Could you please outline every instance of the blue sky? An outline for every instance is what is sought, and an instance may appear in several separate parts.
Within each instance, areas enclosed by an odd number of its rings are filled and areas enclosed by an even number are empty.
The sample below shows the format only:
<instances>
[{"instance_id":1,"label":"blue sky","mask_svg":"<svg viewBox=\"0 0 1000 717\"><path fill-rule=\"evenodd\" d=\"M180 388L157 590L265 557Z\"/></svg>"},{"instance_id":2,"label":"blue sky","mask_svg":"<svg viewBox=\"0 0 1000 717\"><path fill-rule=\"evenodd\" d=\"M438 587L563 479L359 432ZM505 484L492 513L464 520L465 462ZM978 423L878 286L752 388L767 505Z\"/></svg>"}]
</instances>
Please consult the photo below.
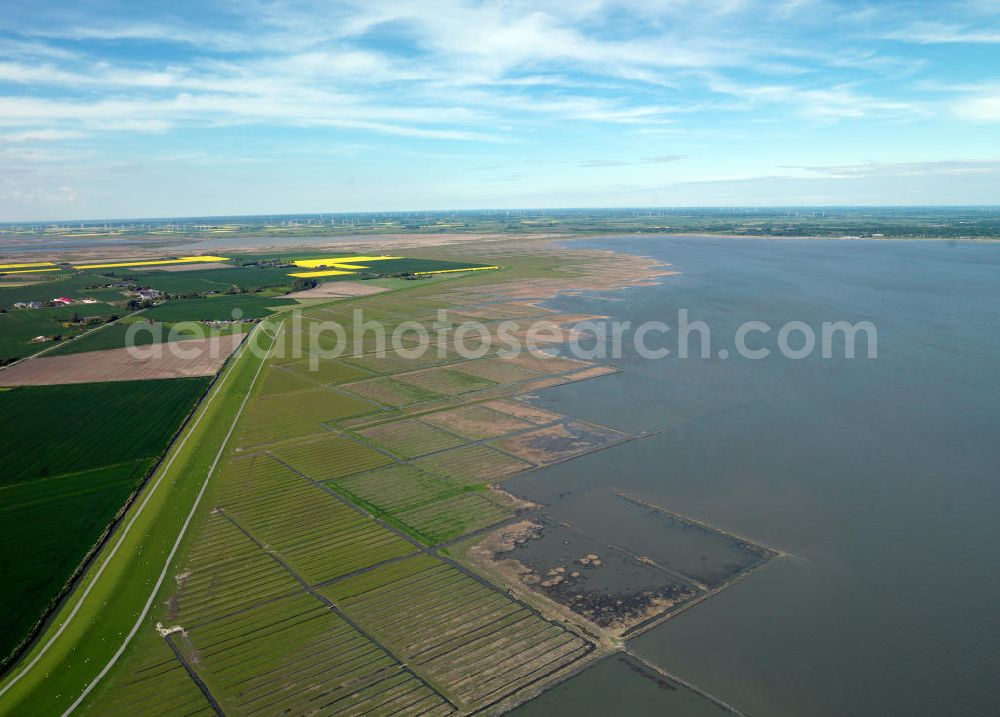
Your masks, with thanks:
<instances>
[{"instance_id":1,"label":"blue sky","mask_svg":"<svg viewBox=\"0 0 1000 717\"><path fill-rule=\"evenodd\" d=\"M448 0L335 2L180 1L131 3L0 0L0 221L86 218L506 207L882 204L1000 204L1000 0L956 2L835 2L827 0L600 0L468 3Z\"/></svg>"}]
</instances>

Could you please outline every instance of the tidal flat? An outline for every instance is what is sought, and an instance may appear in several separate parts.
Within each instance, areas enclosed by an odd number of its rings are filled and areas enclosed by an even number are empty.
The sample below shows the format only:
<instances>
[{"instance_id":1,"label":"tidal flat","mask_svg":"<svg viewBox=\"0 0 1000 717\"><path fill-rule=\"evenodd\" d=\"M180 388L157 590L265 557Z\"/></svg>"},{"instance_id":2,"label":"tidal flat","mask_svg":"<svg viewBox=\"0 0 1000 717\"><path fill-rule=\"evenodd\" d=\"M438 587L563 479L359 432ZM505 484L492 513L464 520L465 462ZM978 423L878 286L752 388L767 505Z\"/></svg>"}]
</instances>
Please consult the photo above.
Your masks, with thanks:
<instances>
[{"instance_id":1,"label":"tidal flat","mask_svg":"<svg viewBox=\"0 0 1000 717\"><path fill-rule=\"evenodd\" d=\"M545 507L545 511L606 544L619 545L688 571L704 563L703 581L719 579L713 564L740 565L739 552L694 553L651 531L640 530L629 513L613 509L608 497L621 492L782 553L758 570L628 643L633 653L747 713L786 716L989 714L1000 699L1000 617L994 608L1000 601L1000 411L1000 245L972 242L680 237L618 237L574 242L573 247L610 249L657 258L681 272L654 286L562 297L547 304L561 312L598 314L631 321L661 320L674 325L680 308L712 328L712 358L646 360L630 349L609 363L620 373L538 392L536 406L645 437L509 480L504 488ZM763 360L718 357L744 321L764 321L776 328L757 343L775 349L776 330L787 321L802 321L817 329L822 321L871 321L878 329L878 359L811 356L797 361L774 353ZM585 673L568 683L582 694L607 682ZM553 701L547 714L594 714Z\"/></svg>"}]
</instances>

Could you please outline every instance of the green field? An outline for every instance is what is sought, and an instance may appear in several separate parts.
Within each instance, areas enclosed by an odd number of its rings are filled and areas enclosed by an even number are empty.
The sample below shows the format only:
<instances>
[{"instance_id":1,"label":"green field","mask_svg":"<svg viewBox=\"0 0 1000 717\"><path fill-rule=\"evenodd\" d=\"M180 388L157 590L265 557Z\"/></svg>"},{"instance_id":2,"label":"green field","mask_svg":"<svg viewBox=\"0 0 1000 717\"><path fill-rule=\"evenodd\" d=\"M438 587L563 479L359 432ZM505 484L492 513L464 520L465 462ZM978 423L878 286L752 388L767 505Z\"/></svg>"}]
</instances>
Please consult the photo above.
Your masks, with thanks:
<instances>
[{"instance_id":1,"label":"green field","mask_svg":"<svg viewBox=\"0 0 1000 717\"><path fill-rule=\"evenodd\" d=\"M290 269L281 269L235 266L228 269L213 269L178 271L149 270L139 271L124 269L114 269L116 277L137 282L142 286L152 288L168 294L213 293L224 293L234 286L247 291L276 287L290 287L295 279L288 276ZM98 270L88 270L88 273L94 273Z\"/></svg>"},{"instance_id":2,"label":"green field","mask_svg":"<svg viewBox=\"0 0 1000 717\"><path fill-rule=\"evenodd\" d=\"M228 321L238 317L245 319L265 318L273 313L272 307L296 306L296 301L274 297L268 297L251 294L235 294L199 298L171 300L150 309L143 315L151 320L174 323L184 321Z\"/></svg>"},{"instance_id":3,"label":"green field","mask_svg":"<svg viewBox=\"0 0 1000 717\"><path fill-rule=\"evenodd\" d=\"M19 387L0 393L0 452L5 458L0 487L40 478L83 471L92 468L160 454L184 417L204 391L210 378L187 378L101 383Z\"/></svg>"},{"instance_id":4,"label":"green field","mask_svg":"<svg viewBox=\"0 0 1000 717\"><path fill-rule=\"evenodd\" d=\"M107 288L103 285L112 283L112 279L88 273L55 272L38 275L41 281L24 286L0 287L0 307L9 308L13 303L34 301L47 302L59 297L82 298L88 297L109 302L125 300L121 288ZM9 280L14 283L20 283L19 275L0 276L0 280Z\"/></svg>"},{"instance_id":5,"label":"green field","mask_svg":"<svg viewBox=\"0 0 1000 717\"><path fill-rule=\"evenodd\" d=\"M261 360L245 348L241 348L170 452L162 468L154 474L141 499L134 502L123 520L124 527L98 556L53 620L63 628L57 635L47 633L26 654L19 666L0 683L0 715L62 714L121 646L122 640L142 612L149 595L159 583L162 567L214 464L215 457L226 444L231 425L255 379ZM254 335L266 349L271 340L260 326Z\"/></svg>"},{"instance_id":6,"label":"green field","mask_svg":"<svg viewBox=\"0 0 1000 717\"><path fill-rule=\"evenodd\" d=\"M54 342L30 343L37 336L72 338L94 326L64 326L60 323L76 313L81 316L107 316L126 313L126 288L106 285L127 282L130 286L157 289L169 299L148 309L144 316L156 322L173 323L187 321L229 321L235 318L263 319L277 309L299 305L294 300L281 298L280 294L293 288L296 278L289 275L310 270L292 266L278 268L245 264L258 260L323 257L313 252L288 257L276 255L232 255L230 268L211 268L184 271L144 270L122 267L41 273L37 282L20 282L17 275L7 275L12 286L0 287L0 309L8 309L0 315L0 364L30 355L52 346ZM477 264L434 259L400 258L371 263L370 273L386 275L481 266ZM124 346L124 328L113 327L90 335L79 343L60 345L57 353L76 353ZM107 303L27 310L12 310L14 302L46 302L62 296L78 299L90 297ZM319 281L357 280L359 275L321 277ZM153 342L146 334L137 345Z\"/></svg>"},{"instance_id":7,"label":"green field","mask_svg":"<svg viewBox=\"0 0 1000 717\"><path fill-rule=\"evenodd\" d=\"M198 410L195 423L168 454L170 462L149 484L146 511L129 511L136 527L121 537L121 550L96 558L105 574L84 578L56 620L79 605L80 611L47 653L29 652L25 678L3 694L10 682L0 683L0 714L62 714L88 684L98 685L82 704L81 715L204 714L207 695L225 714L453 714L486 709L572 667L594 647L572 631L546 620L503 587L481 581L450 561L440 543L511 518L523 507L487 484L531 466L487 446L473 445L450 430L397 414L393 403L414 412L460 405L484 394L507 395L506 378L493 367L461 372L434 370L407 377L372 377L372 372L413 371L414 363L369 368L325 359L314 373L303 358L264 361L243 351L226 372L215 403ZM335 320L357 305L392 325L415 316L429 316L454 299L435 297L445 282L411 280L398 291L304 307L305 322ZM447 282L449 287L497 281L484 272ZM203 485L207 491L197 510L191 508ZM164 636L152 629L184 627ZM221 460L210 483L205 481L216 460ZM539 262L533 257L523 260L533 271ZM225 432L240 413L230 439ZM130 641L120 660L114 654Z\"/></svg>"},{"instance_id":8,"label":"green field","mask_svg":"<svg viewBox=\"0 0 1000 717\"><path fill-rule=\"evenodd\" d=\"M0 488L0 571L4 576L5 590L0 593L0 634L4 656L22 639L48 607L151 466L152 460L138 460L71 474L29 481Z\"/></svg>"},{"instance_id":9,"label":"green field","mask_svg":"<svg viewBox=\"0 0 1000 717\"><path fill-rule=\"evenodd\" d=\"M318 583L388 559L414 553L414 546L342 502L318 485L266 455L234 460L225 476L232 496L222 502L222 509L246 531L281 555L291 568L311 583Z\"/></svg>"},{"instance_id":10,"label":"green field","mask_svg":"<svg viewBox=\"0 0 1000 717\"><path fill-rule=\"evenodd\" d=\"M314 480L324 480L363 471L392 462L391 458L377 451L367 447L345 436L330 431L312 438L276 444L269 447L269 452L298 472Z\"/></svg>"},{"instance_id":11,"label":"green field","mask_svg":"<svg viewBox=\"0 0 1000 717\"><path fill-rule=\"evenodd\" d=\"M112 519L140 483L207 386L206 378L22 387L0 392L0 454L5 457L0 483L0 563L8 589L0 593L0 655L6 658L43 614Z\"/></svg>"},{"instance_id":12,"label":"green field","mask_svg":"<svg viewBox=\"0 0 1000 717\"><path fill-rule=\"evenodd\" d=\"M273 395L263 395L247 408L247 417L241 425L239 445L244 448L252 446L326 431L324 423L348 417L373 412L375 407L359 398L322 387L313 389Z\"/></svg>"},{"instance_id":13,"label":"green field","mask_svg":"<svg viewBox=\"0 0 1000 717\"><path fill-rule=\"evenodd\" d=\"M35 309L25 309L11 310L0 314L0 364L12 359L24 357L38 352L53 345L52 340L41 343L32 343L32 339L38 336L50 337L59 336L65 341L94 327L89 325L79 325L65 326L63 322L69 321L75 313L80 317L97 316L106 317L125 312L108 304L95 304Z\"/></svg>"},{"instance_id":14,"label":"green field","mask_svg":"<svg viewBox=\"0 0 1000 717\"><path fill-rule=\"evenodd\" d=\"M357 432L373 443L382 447L403 459L413 458L424 454L455 447L464 443L463 439L448 432L415 420L403 420L372 427Z\"/></svg>"},{"instance_id":15,"label":"green field","mask_svg":"<svg viewBox=\"0 0 1000 717\"><path fill-rule=\"evenodd\" d=\"M469 711L481 709L540 676L560 669L588 653L591 647L582 639L562 627L546 621L510 599L439 559L424 555L376 568L320 589L331 599L351 617L421 674L441 686L462 709Z\"/></svg>"},{"instance_id":16,"label":"green field","mask_svg":"<svg viewBox=\"0 0 1000 717\"><path fill-rule=\"evenodd\" d=\"M46 355L62 355L123 348L129 345L142 346L174 340L197 339L228 333L244 328L237 324L220 329L210 328L206 326L186 326L180 323L175 330L174 325L161 323L145 324L132 334L131 341L127 341L129 326L136 322L119 322L107 325L71 341L64 342Z\"/></svg>"}]
</instances>

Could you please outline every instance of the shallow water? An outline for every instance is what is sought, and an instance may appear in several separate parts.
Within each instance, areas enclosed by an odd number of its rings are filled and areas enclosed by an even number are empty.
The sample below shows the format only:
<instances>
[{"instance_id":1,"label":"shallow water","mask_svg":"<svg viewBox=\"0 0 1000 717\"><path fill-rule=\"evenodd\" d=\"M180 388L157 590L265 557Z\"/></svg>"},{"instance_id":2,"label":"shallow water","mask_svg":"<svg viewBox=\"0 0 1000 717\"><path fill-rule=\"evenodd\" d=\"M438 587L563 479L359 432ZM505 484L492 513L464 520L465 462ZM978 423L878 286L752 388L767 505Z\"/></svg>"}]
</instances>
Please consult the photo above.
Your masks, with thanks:
<instances>
[{"instance_id":1,"label":"shallow water","mask_svg":"<svg viewBox=\"0 0 1000 717\"><path fill-rule=\"evenodd\" d=\"M552 305L567 311L676 324L678 308L711 326L713 352L732 345L733 332L742 321L761 320L774 326L768 346L782 323L799 319L818 329L821 321L872 321L878 328L878 359L789 359L774 354L760 362L734 357L645 360L628 348L617 364L624 373L544 391L538 405L627 431L663 432L506 482L508 490L548 504L564 521L587 520L589 533L615 545L633 539L626 524L592 519L617 489L787 553L731 588L632 641L635 652L753 715L994 715L1000 695L1000 518L1000 244L939 242L735 239L685 236L601 239L573 244L648 254L672 263L681 273L658 286L561 299Z\"/></svg>"},{"instance_id":2,"label":"shallow water","mask_svg":"<svg viewBox=\"0 0 1000 717\"><path fill-rule=\"evenodd\" d=\"M627 715L631 717L729 717L730 712L680 685L674 684L627 658L614 656L600 662L512 712L517 717L548 717L554 714L571 714L577 717L606 717L610 715Z\"/></svg>"}]
</instances>

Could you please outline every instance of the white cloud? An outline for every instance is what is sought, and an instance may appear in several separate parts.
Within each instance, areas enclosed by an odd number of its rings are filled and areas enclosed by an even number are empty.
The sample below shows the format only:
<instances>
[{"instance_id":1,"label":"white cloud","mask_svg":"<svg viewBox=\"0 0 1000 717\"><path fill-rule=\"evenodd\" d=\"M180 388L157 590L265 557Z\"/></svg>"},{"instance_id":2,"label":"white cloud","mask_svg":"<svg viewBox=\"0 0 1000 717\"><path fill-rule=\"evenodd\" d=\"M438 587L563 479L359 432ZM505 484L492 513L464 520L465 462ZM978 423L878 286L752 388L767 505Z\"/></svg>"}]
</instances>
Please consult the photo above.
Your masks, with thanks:
<instances>
[{"instance_id":1,"label":"white cloud","mask_svg":"<svg viewBox=\"0 0 1000 717\"><path fill-rule=\"evenodd\" d=\"M888 163L876 162L848 165L804 166L790 166L786 168L803 170L812 174L840 178L863 177L922 177L960 175L989 174L1000 173L1000 160L941 160L935 161Z\"/></svg>"},{"instance_id":2,"label":"white cloud","mask_svg":"<svg viewBox=\"0 0 1000 717\"><path fill-rule=\"evenodd\" d=\"M964 119L981 122L1000 122L1000 89L990 94L985 94L981 96L971 96L959 101L954 104L954 111L956 115Z\"/></svg>"},{"instance_id":3,"label":"white cloud","mask_svg":"<svg viewBox=\"0 0 1000 717\"><path fill-rule=\"evenodd\" d=\"M44 129L38 129L36 130L26 130L4 134L0 134L0 142L36 142L59 141L70 139L74 139L85 136L82 132L70 130Z\"/></svg>"},{"instance_id":4,"label":"white cloud","mask_svg":"<svg viewBox=\"0 0 1000 717\"><path fill-rule=\"evenodd\" d=\"M915 22L897 31L889 32L883 36L887 39L923 44L987 44L1000 43L1000 28L993 28L980 26L974 27L967 27L950 23L936 22Z\"/></svg>"}]
</instances>

